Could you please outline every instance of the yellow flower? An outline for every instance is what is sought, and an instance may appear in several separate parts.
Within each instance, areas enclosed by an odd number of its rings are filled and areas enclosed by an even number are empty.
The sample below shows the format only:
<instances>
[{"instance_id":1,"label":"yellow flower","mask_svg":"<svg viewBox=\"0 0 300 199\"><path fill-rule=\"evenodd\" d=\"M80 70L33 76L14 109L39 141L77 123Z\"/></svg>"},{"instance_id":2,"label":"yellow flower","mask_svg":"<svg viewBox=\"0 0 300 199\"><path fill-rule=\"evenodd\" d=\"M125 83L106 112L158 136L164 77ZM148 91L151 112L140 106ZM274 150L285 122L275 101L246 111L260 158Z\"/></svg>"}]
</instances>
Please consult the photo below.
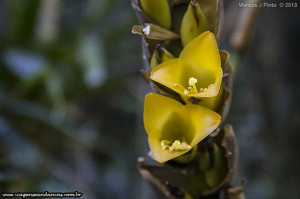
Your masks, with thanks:
<instances>
[{"instance_id":1,"label":"yellow flower","mask_svg":"<svg viewBox=\"0 0 300 199\"><path fill-rule=\"evenodd\" d=\"M150 78L154 81L163 85L175 91L184 97L192 97L196 98L209 97L213 97L218 95L221 85L223 72L222 72L220 55L214 34L207 31L198 36L185 46L180 55L179 58L169 60L159 65L151 71L151 75Z\"/></svg>"},{"instance_id":2,"label":"yellow flower","mask_svg":"<svg viewBox=\"0 0 300 199\"><path fill-rule=\"evenodd\" d=\"M220 115L202 106L192 104L184 105L174 99L153 93L151 93L145 96L144 113L144 123L145 129L148 135L148 142L154 158L158 162L162 163L182 155L187 152L217 128L221 121Z\"/></svg>"}]
</instances>

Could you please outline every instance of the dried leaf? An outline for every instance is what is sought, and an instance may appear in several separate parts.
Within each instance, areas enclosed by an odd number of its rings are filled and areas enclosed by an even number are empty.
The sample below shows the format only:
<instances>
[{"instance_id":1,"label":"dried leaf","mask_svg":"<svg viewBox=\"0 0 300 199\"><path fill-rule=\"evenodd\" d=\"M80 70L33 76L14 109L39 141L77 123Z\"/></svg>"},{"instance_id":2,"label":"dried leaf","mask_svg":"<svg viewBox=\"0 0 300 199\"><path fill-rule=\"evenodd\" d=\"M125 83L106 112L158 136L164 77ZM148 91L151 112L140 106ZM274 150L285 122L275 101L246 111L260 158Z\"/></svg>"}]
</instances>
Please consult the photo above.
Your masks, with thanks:
<instances>
[{"instance_id":1,"label":"dried leaf","mask_svg":"<svg viewBox=\"0 0 300 199\"><path fill-rule=\"evenodd\" d=\"M139 170L142 177L151 185L153 189L156 193L158 197L163 199L165 198L172 199L176 199L173 195L172 197L170 190L158 179L153 176L149 171L145 170ZM142 157L141 157L139 158L138 159L138 167L140 167L145 161L146 160Z\"/></svg>"},{"instance_id":2,"label":"dried leaf","mask_svg":"<svg viewBox=\"0 0 300 199\"><path fill-rule=\"evenodd\" d=\"M233 86L233 78L230 60L230 56L228 52L223 50L220 50L221 64L223 72L222 86L223 88L223 99L219 109L218 112L221 116L222 117L222 121L225 121L226 118L229 110L230 108L232 96Z\"/></svg>"},{"instance_id":3,"label":"dried leaf","mask_svg":"<svg viewBox=\"0 0 300 199\"><path fill-rule=\"evenodd\" d=\"M140 69L140 73L143 75L144 79L148 82L146 83L150 83L151 79L150 78L149 72L143 69L141 71Z\"/></svg>"},{"instance_id":4,"label":"dried leaf","mask_svg":"<svg viewBox=\"0 0 300 199\"><path fill-rule=\"evenodd\" d=\"M160 26L148 23L146 23L145 26L142 26L134 25L132 29L132 33L141 35L148 39L159 40L164 40L162 41L168 40L172 40L179 39L180 37L179 35L167 29L160 27Z\"/></svg>"},{"instance_id":5,"label":"dried leaf","mask_svg":"<svg viewBox=\"0 0 300 199\"><path fill-rule=\"evenodd\" d=\"M221 33L221 29L223 24L224 17L223 0L196 0L198 1L203 12L208 22L210 29L210 31L216 35L216 38L219 43Z\"/></svg>"},{"instance_id":6,"label":"dried leaf","mask_svg":"<svg viewBox=\"0 0 300 199\"><path fill-rule=\"evenodd\" d=\"M245 181L246 180L242 180L238 186L229 188L226 191L226 197L224 198L229 199L246 199L246 197L244 195L243 189L243 185Z\"/></svg>"}]
</instances>

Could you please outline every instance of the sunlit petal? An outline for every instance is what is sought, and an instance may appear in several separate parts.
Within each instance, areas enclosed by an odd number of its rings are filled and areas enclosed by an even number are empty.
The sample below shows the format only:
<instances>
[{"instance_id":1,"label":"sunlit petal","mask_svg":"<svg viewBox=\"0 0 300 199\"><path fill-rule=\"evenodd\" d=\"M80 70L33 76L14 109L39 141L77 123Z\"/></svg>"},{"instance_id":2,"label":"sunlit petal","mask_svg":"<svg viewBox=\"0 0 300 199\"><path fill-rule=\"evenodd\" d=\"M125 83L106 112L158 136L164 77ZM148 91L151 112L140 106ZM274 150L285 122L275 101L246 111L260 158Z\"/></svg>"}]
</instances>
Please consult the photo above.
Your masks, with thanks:
<instances>
[{"instance_id":1,"label":"sunlit petal","mask_svg":"<svg viewBox=\"0 0 300 199\"><path fill-rule=\"evenodd\" d=\"M144 108L144 121L145 129L148 135L149 146L155 159L159 162L165 162L181 155L187 152L217 128L222 118L216 113L202 106L190 104L188 105L184 105L177 101L171 98L157 94L151 93L146 96Z\"/></svg>"}]
</instances>

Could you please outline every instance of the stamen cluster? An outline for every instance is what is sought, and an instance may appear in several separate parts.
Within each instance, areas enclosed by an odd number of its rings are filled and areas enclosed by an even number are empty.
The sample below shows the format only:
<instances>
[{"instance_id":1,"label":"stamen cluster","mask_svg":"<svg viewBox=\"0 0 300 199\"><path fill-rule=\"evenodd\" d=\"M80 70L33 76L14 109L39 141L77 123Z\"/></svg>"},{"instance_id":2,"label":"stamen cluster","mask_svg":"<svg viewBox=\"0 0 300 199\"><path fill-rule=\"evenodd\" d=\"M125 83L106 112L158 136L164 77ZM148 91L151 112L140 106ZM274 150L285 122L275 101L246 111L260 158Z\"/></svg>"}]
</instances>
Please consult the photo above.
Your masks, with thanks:
<instances>
[{"instance_id":1,"label":"stamen cluster","mask_svg":"<svg viewBox=\"0 0 300 199\"><path fill-rule=\"evenodd\" d=\"M169 151L178 150L186 150L191 149L191 146L189 145L185 142L180 142L179 140L175 140L170 147L171 141L167 140L162 140L161 142L161 146L163 150L165 150L169 149Z\"/></svg>"}]
</instances>

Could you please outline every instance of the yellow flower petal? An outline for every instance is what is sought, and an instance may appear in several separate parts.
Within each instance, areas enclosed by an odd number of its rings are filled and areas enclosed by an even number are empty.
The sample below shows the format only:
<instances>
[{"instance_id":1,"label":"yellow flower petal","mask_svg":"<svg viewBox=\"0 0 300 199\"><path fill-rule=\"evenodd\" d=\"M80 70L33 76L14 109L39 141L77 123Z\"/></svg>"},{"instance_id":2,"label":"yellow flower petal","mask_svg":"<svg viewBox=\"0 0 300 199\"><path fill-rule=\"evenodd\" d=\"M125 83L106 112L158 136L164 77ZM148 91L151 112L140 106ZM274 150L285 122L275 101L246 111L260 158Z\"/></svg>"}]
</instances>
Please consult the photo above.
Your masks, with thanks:
<instances>
[{"instance_id":1,"label":"yellow flower petal","mask_svg":"<svg viewBox=\"0 0 300 199\"><path fill-rule=\"evenodd\" d=\"M205 32L190 42L183 50L178 58L169 60L159 65L154 69L151 72L150 78L154 81L159 83L173 90L181 95L198 98L205 97L213 97L218 95L222 79L223 72L222 71L220 57L217 45L213 34L209 32ZM188 92L190 86L188 81L192 78L196 79L193 92ZM199 89L195 92L195 88Z\"/></svg>"},{"instance_id":2,"label":"yellow flower petal","mask_svg":"<svg viewBox=\"0 0 300 199\"><path fill-rule=\"evenodd\" d=\"M172 150L174 151L167 150L163 150L160 145L160 144L155 136L149 135L148 140L150 149L151 149L152 154L154 158L157 162L163 163L171 159L173 159L181 155L182 155L188 151L190 150L182 150L178 151Z\"/></svg>"},{"instance_id":3,"label":"yellow flower petal","mask_svg":"<svg viewBox=\"0 0 300 199\"><path fill-rule=\"evenodd\" d=\"M220 86L222 81L222 77L223 73L221 67L221 61L219 52L216 40L214 34L208 31L203 33L194 39L184 48L179 57L187 60L191 63L193 67L196 72L201 74L201 76L206 80L201 81L213 81L213 87L209 89L205 92L201 93L198 95L194 95L194 97L209 97L216 96L219 92ZM212 77L211 74L215 74Z\"/></svg>"},{"instance_id":4,"label":"yellow flower petal","mask_svg":"<svg viewBox=\"0 0 300 199\"><path fill-rule=\"evenodd\" d=\"M181 94L183 94L186 87L187 89L188 85L188 75L183 75L188 73L191 74L191 65L185 60L183 59L177 58L175 59L171 59L159 65L151 71L151 75L150 77L152 80L161 84Z\"/></svg>"},{"instance_id":5,"label":"yellow flower petal","mask_svg":"<svg viewBox=\"0 0 300 199\"><path fill-rule=\"evenodd\" d=\"M200 98L201 100L198 104L203 106L209 109L214 111L218 111L219 108L223 98L223 89L221 85L221 87L218 95L214 97L210 97L208 98L206 97Z\"/></svg>"},{"instance_id":6,"label":"yellow flower petal","mask_svg":"<svg viewBox=\"0 0 300 199\"><path fill-rule=\"evenodd\" d=\"M192 123L195 130L195 135L190 145L193 146L197 144L206 137L218 127L221 121L221 116L217 114L217 113L199 105L197 105L189 104L185 106L189 113L189 117L191 122Z\"/></svg>"},{"instance_id":7,"label":"yellow flower petal","mask_svg":"<svg viewBox=\"0 0 300 199\"><path fill-rule=\"evenodd\" d=\"M214 34L208 31L206 31L191 41L182 51L179 57L185 59L189 60L193 65L197 65L201 67L215 68L219 68L221 67L221 63L220 56L218 48Z\"/></svg>"},{"instance_id":8,"label":"yellow flower petal","mask_svg":"<svg viewBox=\"0 0 300 199\"><path fill-rule=\"evenodd\" d=\"M144 105L144 125L147 133L151 132L155 133L157 129L162 129L164 124L165 124L172 114L174 115L177 113L178 116L181 111L182 107L181 103L175 100L170 100L170 98L160 95L153 93L149 93L151 94L146 95Z\"/></svg>"},{"instance_id":9,"label":"yellow flower petal","mask_svg":"<svg viewBox=\"0 0 300 199\"><path fill-rule=\"evenodd\" d=\"M162 163L179 156L187 152L219 126L221 117L216 113L208 109L198 105L184 105L175 100L174 99L157 94L152 93L147 95L146 94L144 109L144 121L145 129L149 137L148 136L149 145L155 160ZM165 148L162 143L170 144Z\"/></svg>"}]
</instances>

